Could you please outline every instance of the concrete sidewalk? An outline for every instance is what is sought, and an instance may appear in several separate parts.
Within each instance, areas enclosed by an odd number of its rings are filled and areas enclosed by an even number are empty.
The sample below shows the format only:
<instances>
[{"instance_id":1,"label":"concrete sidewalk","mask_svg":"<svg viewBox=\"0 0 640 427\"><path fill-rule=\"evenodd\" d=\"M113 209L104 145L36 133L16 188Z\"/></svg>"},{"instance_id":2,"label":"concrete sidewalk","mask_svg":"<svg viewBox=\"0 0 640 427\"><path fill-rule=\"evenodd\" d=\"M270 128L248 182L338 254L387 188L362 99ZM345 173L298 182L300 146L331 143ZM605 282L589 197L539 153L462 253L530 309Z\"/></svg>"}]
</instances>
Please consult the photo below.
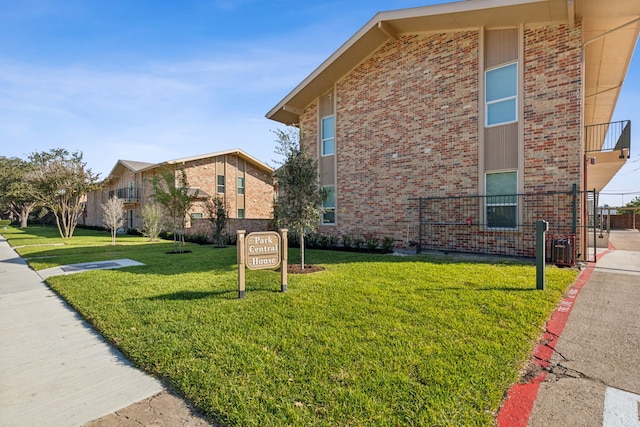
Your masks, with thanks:
<instances>
[{"instance_id":1,"label":"concrete sidewalk","mask_svg":"<svg viewBox=\"0 0 640 427\"><path fill-rule=\"evenodd\" d=\"M108 344L43 282L42 278L25 263L0 234L0 426L79 426L154 396L165 390L160 382L133 367L121 353ZM187 425L172 418L170 423L155 419L153 425ZM121 425L124 420L116 418L112 423L106 422L99 425ZM133 424L135 420L128 418L128 423Z\"/></svg>"},{"instance_id":2,"label":"concrete sidewalk","mask_svg":"<svg viewBox=\"0 0 640 427\"><path fill-rule=\"evenodd\" d=\"M577 296L571 313L554 350L547 376L540 386L528 424L532 427L542 426L549 427L571 426L594 427L640 427L640 232L631 231L611 231L610 242L615 249L605 254L592 268L591 274Z\"/></svg>"}]
</instances>

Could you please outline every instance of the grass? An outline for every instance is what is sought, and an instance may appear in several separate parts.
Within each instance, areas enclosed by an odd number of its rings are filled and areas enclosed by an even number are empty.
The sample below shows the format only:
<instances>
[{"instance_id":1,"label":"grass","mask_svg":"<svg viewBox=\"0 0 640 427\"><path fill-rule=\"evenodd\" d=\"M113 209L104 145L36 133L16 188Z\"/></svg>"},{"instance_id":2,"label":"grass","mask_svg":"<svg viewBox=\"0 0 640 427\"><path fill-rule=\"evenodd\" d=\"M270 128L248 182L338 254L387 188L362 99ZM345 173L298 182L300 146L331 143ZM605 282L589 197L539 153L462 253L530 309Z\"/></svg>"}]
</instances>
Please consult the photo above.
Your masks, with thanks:
<instances>
[{"instance_id":1,"label":"grass","mask_svg":"<svg viewBox=\"0 0 640 427\"><path fill-rule=\"evenodd\" d=\"M463 258L419 256L404 257L309 250L306 259L327 269L321 273L289 276L288 292L280 294L279 273L272 271L246 271L246 299L237 299L236 248L189 245L190 254L168 255L173 243L149 243L140 237L118 236L118 246L109 246L109 234L78 229L78 235L61 246L27 246L17 249L36 269L75 262L131 257L145 266L53 277L47 282L138 366L170 383L215 421L227 425L293 426L322 425L372 425L493 426L496 413L510 385L517 381L545 321L576 275L575 270L547 267L547 291L535 291L535 265L513 261L486 263ZM63 243L51 230L34 227L23 231L12 228L2 233L14 245ZM298 250L291 250L290 262L298 262Z\"/></svg>"}]
</instances>

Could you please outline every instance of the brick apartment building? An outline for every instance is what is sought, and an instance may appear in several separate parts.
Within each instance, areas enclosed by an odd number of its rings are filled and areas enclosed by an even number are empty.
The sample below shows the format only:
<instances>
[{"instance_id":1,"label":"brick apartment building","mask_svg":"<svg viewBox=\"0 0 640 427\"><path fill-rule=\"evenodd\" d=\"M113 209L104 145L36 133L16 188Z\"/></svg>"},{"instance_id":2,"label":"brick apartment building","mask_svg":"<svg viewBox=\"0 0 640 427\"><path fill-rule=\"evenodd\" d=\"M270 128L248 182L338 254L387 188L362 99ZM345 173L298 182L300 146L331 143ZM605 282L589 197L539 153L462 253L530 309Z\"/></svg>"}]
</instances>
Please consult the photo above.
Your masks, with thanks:
<instances>
[{"instance_id":1,"label":"brick apartment building","mask_svg":"<svg viewBox=\"0 0 640 427\"><path fill-rule=\"evenodd\" d=\"M323 234L389 237L399 246L438 250L533 256L535 220L546 219L555 235L576 235L577 253L587 257L587 229L593 217L593 199L627 160L630 145L629 122L610 123L640 30L640 3L636 0L471 0L461 2L378 13L269 112L267 118L289 125L299 125L303 132L302 145L318 160L320 185L328 190L324 216L318 230Z\"/></svg>"},{"instance_id":2,"label":"brick apartment building","mask_svg":"<svg viewBox=\"0 0 640 427\"><path fill-rule=\"evenodd\" d=\"M145 204L154 202L151 196L153 192L151 182L153 177L163 170L185 171L188 183L201 201L213 196L223 198L230 217L230 233L239 227L251 230L255 227L262 228L270 225L273 213L274 189L272 174L272 168L239 149L234 149L213 153L172 160L156 164L123 160L118 161L103 183L102 188L87 195L85 214L81 222L86 225L102 226L102 204L115 195L124 201L127 217L126 228L141 230L143 226L141 213ZM209 221L203 221L207 216L203 203L195 203L189 213L188 227L205 231Z\"/></svg>"}]
</instances>

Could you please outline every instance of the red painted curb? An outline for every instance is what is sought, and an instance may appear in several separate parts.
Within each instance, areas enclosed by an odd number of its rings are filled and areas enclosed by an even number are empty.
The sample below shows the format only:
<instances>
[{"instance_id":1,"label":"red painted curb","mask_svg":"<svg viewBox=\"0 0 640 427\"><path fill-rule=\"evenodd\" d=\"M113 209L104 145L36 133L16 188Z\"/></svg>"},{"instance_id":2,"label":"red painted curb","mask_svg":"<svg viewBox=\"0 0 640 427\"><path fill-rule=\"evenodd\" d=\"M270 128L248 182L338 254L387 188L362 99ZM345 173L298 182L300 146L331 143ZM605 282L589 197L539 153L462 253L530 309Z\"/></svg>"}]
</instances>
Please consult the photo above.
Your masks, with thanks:
<instances>
[{"instance_id":1,"label":"red painted curb","mask_svg":"<svg viewBox=\"0 0 640 427\"><path fill-rule=\"evenodd\" d=\"M587 267L580 273L576 280L553 313L545 328L545 332L540 338L533 351L531 363L542 368L548 367L557 342L565 326L574 304L575 299L592 274L595 263L588 263ZM528 382L515 384L509 389L506 400L500 409L496 420L498 427L526 427L541 383L545 380L547 373L544 369L539 374ZM608 250L596 256L596 261L615 248L610 243Z\"/></svg>"}]
</instances>

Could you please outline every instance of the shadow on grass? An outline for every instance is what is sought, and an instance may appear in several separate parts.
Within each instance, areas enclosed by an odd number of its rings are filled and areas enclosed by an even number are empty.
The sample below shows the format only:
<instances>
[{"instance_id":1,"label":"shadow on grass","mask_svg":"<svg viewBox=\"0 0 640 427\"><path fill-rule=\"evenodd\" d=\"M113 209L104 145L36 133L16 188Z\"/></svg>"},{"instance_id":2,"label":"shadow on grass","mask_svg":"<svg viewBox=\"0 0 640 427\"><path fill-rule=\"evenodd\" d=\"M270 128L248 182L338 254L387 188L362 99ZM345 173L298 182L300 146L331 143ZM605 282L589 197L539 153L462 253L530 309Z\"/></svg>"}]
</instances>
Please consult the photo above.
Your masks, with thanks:
<instances>
[{"instance_id":1,"label":"shadow on grass","mask_svg":"<svg viewBox=\"0 0 640 427\"><path fill-rule=\"evenodd\" d=\"M489 292L493 291L518 292L529 292L538 290L534 287L529 288L507 287L477 287L478 288L471 286L467 287L451 287L429 288L418 288L415 290L419 292L430 293L442 292L459 291L466 291L464 292L473 291L479 292L477 291Z\"/></svg>"},{"instance_id":2,"label":"shadow on grass","mask_svg":"<svg viewBox=\"0 0 640 427\"><path fill-rule=\"evenodd\" d=\"M237 296L238 290L230 290L208 291L182 291L161 295L153 296L155 297L146 298L151 301L187 301L211 298L218 297L230 294L236 294Z\"/></svg>"}]
</instances>

